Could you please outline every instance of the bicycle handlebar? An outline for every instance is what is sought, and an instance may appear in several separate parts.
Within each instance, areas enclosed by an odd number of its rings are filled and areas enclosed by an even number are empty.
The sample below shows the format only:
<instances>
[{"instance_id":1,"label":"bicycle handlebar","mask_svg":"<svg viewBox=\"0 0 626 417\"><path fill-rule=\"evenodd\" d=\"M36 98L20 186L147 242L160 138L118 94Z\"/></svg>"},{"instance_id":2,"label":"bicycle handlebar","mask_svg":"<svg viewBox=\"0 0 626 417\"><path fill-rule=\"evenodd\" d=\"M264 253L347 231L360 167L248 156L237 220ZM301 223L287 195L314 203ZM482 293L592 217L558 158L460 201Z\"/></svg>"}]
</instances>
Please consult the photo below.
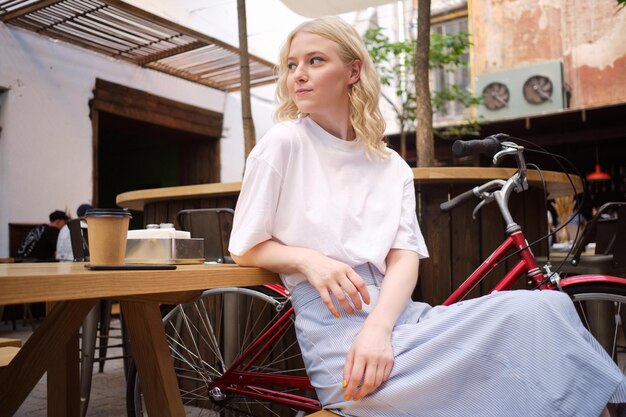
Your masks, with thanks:
<instances>
[{"instance_id":1,"label":"bicycle handlebar","mask_svg":"<svg viewBox=\"0 0 626 417\"><path fill-rule=\"evenodd\" d=\"M507 137L507 135L501 134L496 134L483 139L463 141L461 140L457 140L453 143L452 150L454 155L458 157L479 154L483 154L492 157L501 150L501 138Z\"/></svg>"},{"instance_id":2,"label":"bicycle handlebar","mask_svg":"<svg viewBox=\"0 0 626 417\"><path fill-rule=\"evenodd\" d=\"M452 198L452 199L440 204L440 209L445 212L451 211L452 209L473 199L480 199L475 193L475 189L473 188Z\"/></svg>"}]
</instances>

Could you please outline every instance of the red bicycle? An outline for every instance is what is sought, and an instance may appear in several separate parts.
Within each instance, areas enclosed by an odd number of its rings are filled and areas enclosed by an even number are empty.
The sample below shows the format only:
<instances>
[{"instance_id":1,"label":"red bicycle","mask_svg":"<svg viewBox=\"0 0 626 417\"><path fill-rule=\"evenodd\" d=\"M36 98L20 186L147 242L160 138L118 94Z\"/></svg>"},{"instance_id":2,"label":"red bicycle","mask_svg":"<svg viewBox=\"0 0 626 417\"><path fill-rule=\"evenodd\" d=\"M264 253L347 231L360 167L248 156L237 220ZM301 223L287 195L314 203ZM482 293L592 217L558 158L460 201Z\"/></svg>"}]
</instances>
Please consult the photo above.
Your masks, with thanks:
<instances>
[{"instance_id":1,"label":"red bicycle","mask_svg":"<svg viewBox=\"0 0 626 417\"><path fill-rule=\"evenodd\" d=\"M301 416L320 409L320 405L306 375L293 329L294 315L287 290L281 284L252 288L228 288L208 290L195 302L175 306L163 319L187 416ZM583 321L623 370L626 363L623 347L625 343L622 306L626 301L626 279L608 275L584 275L564 277L550 270L550 265L539 267L519 225L513 219L507 205L512 192L522 192L528 188L523 146L491 137L487 139L455 143L453 150L458 156L481 153L492 156L494 164L506 157L514 157L519 170L507 180L493 180L457 196L440 207L446 211L475 199L479 200L477 208L495 201L506 223L506 239L443 303L449 305L462 299L499 263L511 256L517 256L518 261L492 289L498 291L509 290L518 279L526 279L531 288L563 291L571 296ZM133 368L128 375L128 416L143 416L143 407L139 382Z\"/></svg>"}]
</instances>

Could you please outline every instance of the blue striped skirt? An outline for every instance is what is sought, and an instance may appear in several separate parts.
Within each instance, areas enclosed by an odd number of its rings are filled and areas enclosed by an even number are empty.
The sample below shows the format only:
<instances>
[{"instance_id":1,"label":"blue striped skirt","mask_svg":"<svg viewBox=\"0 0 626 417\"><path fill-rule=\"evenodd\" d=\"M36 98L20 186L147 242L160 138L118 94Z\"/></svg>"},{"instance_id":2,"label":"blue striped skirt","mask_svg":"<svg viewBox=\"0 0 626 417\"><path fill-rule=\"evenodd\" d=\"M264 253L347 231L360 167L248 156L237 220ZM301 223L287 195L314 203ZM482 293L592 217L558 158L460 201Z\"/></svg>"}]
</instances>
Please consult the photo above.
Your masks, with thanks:
<instances>
[{"instance_id":1,"label":"blue striped skirt","mask_svg":"<svg viewBox=\"0 0 626 417\"><path fill-rule=\"evenodd\" d=\"M296 330L308 375L324 407L345 416L395 417L400 416L431 417L527 417L532 416L597 417L608 402L626 403L626 381L623 373L581 323L572 302L567 295L556 291L504 291L446 306L432 307L424 303L409 302L393 329L392 342L395 360L391 376L376 391L357 401L345 401L342 386L343 368L347 352L377 300L383 275L368 263L354 269L366 281L372 302L353 315L348 315L336 304L343 314L338 319L330 313L313 287L305 281L292 290L292 302L296 312Z\"/></svg>"}]
</instances>

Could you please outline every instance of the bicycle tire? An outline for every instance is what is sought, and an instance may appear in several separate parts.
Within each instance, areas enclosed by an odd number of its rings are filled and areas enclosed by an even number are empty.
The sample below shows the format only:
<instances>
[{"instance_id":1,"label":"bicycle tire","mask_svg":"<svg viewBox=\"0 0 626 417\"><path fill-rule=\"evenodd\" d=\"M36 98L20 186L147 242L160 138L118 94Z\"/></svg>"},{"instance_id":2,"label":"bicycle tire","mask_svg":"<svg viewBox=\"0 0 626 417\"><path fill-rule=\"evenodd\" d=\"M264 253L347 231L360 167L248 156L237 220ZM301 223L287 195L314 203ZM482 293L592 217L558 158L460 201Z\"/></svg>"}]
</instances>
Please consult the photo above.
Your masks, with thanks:
<instances>
[{"instance_id":1,"label":"bicycle tire","mask_svg":"<svg viewBox=\"0 0 626 417\"><path fill-rule=\"evenodd\" d=\"M618 283L600 282L585 282L566 286L563 289L572 299L583 323L609 355L617 364L624 373L626 369L626 286Z\"/></svg>"},{"instance_id":2,"label":"bicycle tire","mask_svg":"<svg viewBox=\"0 0 626 417\"><path fill-rule=\"evenodd\" d=\"M248 416L260 417L271 416L301 416L306 413L288 406L237 394L224 393L224 399L217 399L220 393L208 392L211 382L222 375L223 371L262 333L270 327L284 312L280 307L288 308L278 294L274 297L252 288L233 287L207 290L194 302L176 306L164 316L163 320L185 411L187 416L217 416L221 417ZM254 361L251 371L288 375L306 376L295 334L292 317L288 330L270 349ZM133 363L127 379L127 413L129 417L140 417L145 415L137 373ZM293 390L289 393L315 398L314 391ZM230 325L224 324L226 316ZM226 348L229 339L231 348ZM280 391L285 392L284 386Z\"/></svg>"}]
</instances>

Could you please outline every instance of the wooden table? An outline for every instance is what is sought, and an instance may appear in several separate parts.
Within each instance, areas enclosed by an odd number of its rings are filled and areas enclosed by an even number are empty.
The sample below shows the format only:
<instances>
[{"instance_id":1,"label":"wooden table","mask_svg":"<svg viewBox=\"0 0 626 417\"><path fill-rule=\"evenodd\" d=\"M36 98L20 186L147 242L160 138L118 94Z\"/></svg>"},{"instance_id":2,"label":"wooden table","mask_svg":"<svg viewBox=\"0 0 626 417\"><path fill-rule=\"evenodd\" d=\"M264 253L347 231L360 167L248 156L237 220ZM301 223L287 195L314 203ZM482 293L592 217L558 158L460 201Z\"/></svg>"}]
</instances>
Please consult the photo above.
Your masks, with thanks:
<instances>
[{"instance_id":1,"label":"wooden table","mask_svg":"<svg viewBox=\"0 0 626 417\"><path fill-rule=\"evenodd\" d=\"M79 375L78 330L83 320L98 299L113 298L120 300L142 386L149 416L185 416L161 319L159 304L184 302L192 299L204 289L233 286L246 286L280 282L276 274L256 268L245 268L232 265L179 265L176 270L92 271L85 269L83 263L32 263L28 264L0 264L0 305L46 301L56 301L54 306L11 363L0 371L0 417L13 415L44 373L48 372L48 416L79 417Z\"/></svg>"},{"instance_id":2,"label":"wooden table","mask_svg":"<svg viewBox=\"0 0 626 417\"><path fill-rule=\"evenodd\" d=\"M420 278L415 298L433 304L439 304L496 248L503 238L505 228L496 204L490 204L479 211L476 220L472 220L473 203L459 207L450 213L443 213L439 207L442 202L489 180L509 178L517 170L510 168L448 167L413 168L417 207L417 214L431 257L420 263ZM118 206L143 211L144 224L170 222L175 224L178 211L185 209L225 207L234 209L241 185L237 182L193 185L133 191L119 194L116 200ZM512 215L522 228L528 241L534 242L547 234L547 219L541 178L537 172L530 170L528 174L529 190L521 194L513 194L510 203ZM567 176L560 172L542 171L550 198L573 195L574 191ZM485 294L510 265L504 264L497 268L478 286L472 291L471 297ZM542 240L532 248L537 256L547 255L548 248L547 241ZM582 183L579 178L571 178L578 192L582 191Z\"/></svg>"}]
</instances>

